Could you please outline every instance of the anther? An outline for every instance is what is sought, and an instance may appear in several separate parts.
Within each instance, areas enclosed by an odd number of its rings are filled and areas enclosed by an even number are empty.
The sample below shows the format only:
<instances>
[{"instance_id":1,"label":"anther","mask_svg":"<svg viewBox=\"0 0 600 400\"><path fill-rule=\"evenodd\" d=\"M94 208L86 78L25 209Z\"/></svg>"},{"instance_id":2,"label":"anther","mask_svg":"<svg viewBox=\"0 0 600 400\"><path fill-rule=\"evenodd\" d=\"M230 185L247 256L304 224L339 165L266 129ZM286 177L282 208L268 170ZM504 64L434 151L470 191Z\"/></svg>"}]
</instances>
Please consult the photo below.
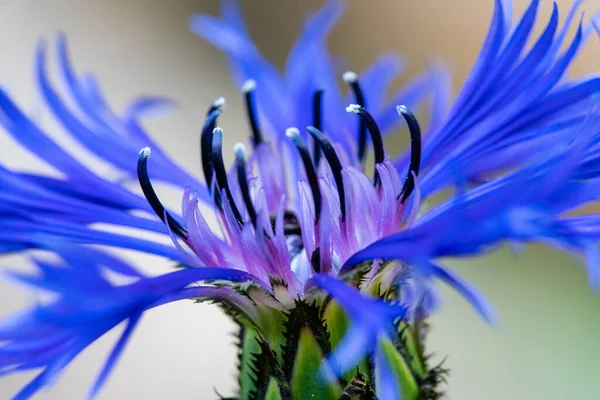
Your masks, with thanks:
<instances>
[{"instance_id":1,"label":"anther","mask_svg":"<svg viewBox=\"0 0 600 400\"><path fill-rule=\"evenodd\" d=\"M351 112L357 114L364 123L371 137L375 155L375 165L383 162L385 158L385 154L383 142L380 130L376 122L370 113L362 106L355 104L351 104L346 109L347 112ZM374 180L377 185L379 182L379 177L376 169L374 175Z\"/></svg>"},{"instance_id":2,"label":"anther","mask_svg":"<svg viewBox=\"0 0 600 400\"><path fill-rule=\"evenodd\" d=\"M397 109L398 114L402 116L405 120L409 129L411 141L411 155L408 173L400 193L398 197L401 197L401 202L405 202L412 192L414 190L415 184L412 171L417 177L420 169L422 144L421 131L419 124L415 116L407 107L400 105Z\"/></svg>"},{"instance_id":3,"label":"anther","mask_svg":"<svg viewBox=\"0 0 600 400\"><path fill-rule=\"evenodd\" d=\"M344 220L346 211L345 202L344 188L342 176L342 165L331 143L323 133L317 129L311 126L306 128L309 133L318 144L326 159L329 165L335 180L340 202L341 214L342 221Z\"/></svg>"},{"instance_id":4,"label":"anther","mask_svg":"<svg viewBox=\"0 0 600 400\"><path fill-rule=\"evenodd\" d=\"M251 199L247 177L246 164L246 150L244 144L239 143L234 146L234 152L236 161L236 165L238 181L242 195L243 199L245 205L253 225L256 226L257 214Z\"/></svg>"},{"instance_id":5,"label":"anther","mask_svg":"<svg viewBox=\"0 0 600 400\"><path fill-rule=\"evenodd\" d=\"M147 165L150 154L150 148L146 147L139 152L137 167L138 181L145 197L153 210L162 221L168 224L169 228L177 235L185 239L187 238L187 230L181 226L165 209L154 190L149 177Z\"/></svg>"},{"instance_id":6,"label":"anther","mask_svg":"<svg viewBox=\"0 0 600 400\"><path fill-rule=\"evenodd\" d=\"M299 153L304 166L308 182L310 186L315 207L315 222L319 221L321 210L321 194L317 175L314 167L311 161L309 151L297 128L290 128L286 130L286 136L292 140ZM317 146L318 154L320 150ZM314 143L318 144L317 139Z\"/></svg>"},{"instance_id":7,"label":"anther","mask_svg":"<svg viewBox=\"0 0 600 400\"><path fill-rule=\"evenodd\" d=\"M313 125L317 130L323 131L323 97L324 91L320 89L315 91L312 98L313 114ZM313 155L315 168L319 167L321 156L321 152L318 145L315 141L313 151Z\"/></svg>"},{"instance_id":8,"label":"anther","mask_svg":"<svg viewBox=\"0 0 600 400\"><path fill-rule=\"evenodd\" d=\"M254 94L256 87L256 82L250 79L245 82L242 87L242 91L245 99L248 118L252 133L252 140L254 147L264 142L264 139L258 125Z\"/></svg>"},{"instance_id":9,"label":"anther","mask_svg":"<svg viewBox=\"0 0 600 400\"><path fill-rule=\"evenodd\" d=\"M217 127L213 130L212 145L212 159L215 176L219 189L224 190L235 218L240 225L244 225L243 219L235 203L228 182L227 175L222 155L222 138L223 132L221 128Z\"/></svg>"},{"instance_id":10,"label":"anther","mask_svg":"<svg viewBox=\"0 0 600 400\"><path fill-rule=\"evenodd\" d=\"M366 107L366 103L364 95L359 83L358 80L357 74L351 71L348 71L343 74L343 79L346 84L348 84L355 98L356 103L362 107ZM363 162L366 155L366 147L367 143L366 138L366 125L364 120L360 117L359 124L358 151L358 159L361 164Z\"/></svg>"}]
</instances>

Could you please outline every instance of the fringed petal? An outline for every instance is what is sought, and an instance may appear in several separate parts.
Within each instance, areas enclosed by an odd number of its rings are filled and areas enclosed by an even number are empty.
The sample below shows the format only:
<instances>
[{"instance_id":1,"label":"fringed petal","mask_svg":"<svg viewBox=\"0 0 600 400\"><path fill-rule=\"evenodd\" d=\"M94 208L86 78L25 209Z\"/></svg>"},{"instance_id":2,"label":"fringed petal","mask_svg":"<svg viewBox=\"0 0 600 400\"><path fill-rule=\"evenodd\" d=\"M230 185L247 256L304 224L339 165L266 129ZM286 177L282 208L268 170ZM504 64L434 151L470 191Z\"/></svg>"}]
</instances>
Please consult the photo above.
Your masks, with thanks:
<instances>
[{"instance_id":1,"label":"fringed petal","mask_svg":"<svg viewBox=\"0 0 600 400\"><path fill-rule=\"evenodd\" d=\"M95 261L95 251L66 247L60 250L71 257L75 254L88 255L87 263L91 268L85 270L77 258L77 264L57 264L43 263L38 277L13 274L13 278L18 278L33 286L53 292L56 296L50 301L4 319L0 325L0 336L4 342L0 349L0 372L4 374L43 367L42 372L20 391L14 398L29 398L40 389L52 382L75 357L90 344L123 321L128 321L125 329L107 359L104 366L90 392L91 398L100 390L117 361L142 313L148 309L173 301L215 295L215 298L227 297L226 293L214 292L221 289L209 286L185 289L188 285L200 281L214 280L236 282L250 280L251 276L239 271L210 268L181 270L153 278L139 278L136 282L122 286L115 286L104 278ZM94 283L88 278L82 282L83 275L95 274ZM105 262L105 257L100 257L98 261ZM56 279L59 275L64 279Z\"/></svg>"}]
</instances>

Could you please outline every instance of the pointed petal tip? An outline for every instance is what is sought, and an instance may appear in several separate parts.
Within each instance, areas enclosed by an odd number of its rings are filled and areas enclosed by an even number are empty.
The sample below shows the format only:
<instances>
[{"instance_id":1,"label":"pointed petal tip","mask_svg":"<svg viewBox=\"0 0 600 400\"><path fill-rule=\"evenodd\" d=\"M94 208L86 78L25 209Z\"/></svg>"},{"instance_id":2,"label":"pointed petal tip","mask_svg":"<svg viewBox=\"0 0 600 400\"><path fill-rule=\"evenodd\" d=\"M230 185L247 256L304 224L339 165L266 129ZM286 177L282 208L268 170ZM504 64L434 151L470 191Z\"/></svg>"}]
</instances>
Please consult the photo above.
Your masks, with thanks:
<instances>
[{"instance_id":1,"label":"pointed petal tip","mask_svg":"<svg viewBox=\"0 0 600 400\"><path fill-rule=\"evenodd\" d=\"M208 16L203 14L193 14L189 19L188 28L194 33L198 35L202 35L203 31L202 26L207 18L212 18Z\"/></svg>"},{"instance_id":2,"label":"pointed petal tip","mask_svg":"<svg viewBox=\"0 0 600 400\"><path fill-rule=\"evenodd\" d=\"M64 31L60 30L58 30L55 34L55 41L59 51L62 52L66 52L68 48L68 39L67 35Z\"/></svg>"}]
</instances>

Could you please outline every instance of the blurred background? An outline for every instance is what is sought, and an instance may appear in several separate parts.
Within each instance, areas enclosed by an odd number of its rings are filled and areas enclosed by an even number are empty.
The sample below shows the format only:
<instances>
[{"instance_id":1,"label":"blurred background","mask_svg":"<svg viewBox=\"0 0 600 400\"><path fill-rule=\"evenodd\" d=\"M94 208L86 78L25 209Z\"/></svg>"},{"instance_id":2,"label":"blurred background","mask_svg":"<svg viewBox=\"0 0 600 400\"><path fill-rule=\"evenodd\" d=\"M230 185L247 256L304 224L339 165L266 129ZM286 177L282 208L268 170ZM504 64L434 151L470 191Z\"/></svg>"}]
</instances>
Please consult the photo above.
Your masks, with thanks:
<instances>
[{"instance_id":1,"label":"blurred background","mask_svg":"<svg viewBox=\"0 0 600 400\"><path fill-rule=\"evenodd\" d=\"M220 122L227 133L225 148L248 135L241 99L228 75L224 56L187 30L189 17L196 13L218 14L218 0L89 0L76 2L65 0L0 0L0 81L34 117L50 129L57 129L40 102L33 79L33 54L40 39L47 39L51 48L57 31L68 34L74 63L77 71L94 71L115 110L123 110L136 94L155 94L177 99L178 109L172 114L149 120L146 125L158 142L189 170L200 174L198 136L206 108L218 95L227 97L227 110ZM493 329L478 319L468 305L454 293L443 288L444 304L440 313L433 318L428 348L452 370L446 392L450 399L598 399L600 391L600 339L600 296L591 293L579 261L540 246L528 246L518 257L503 249L485 258L447 262L486 292L501 313L501 324ZM234 326L214 307L183 302L156 309L145 316L99 399L216 399L215 388L223 395L231 394L234 386L235 352L230 334ZM375 2L353 0L330 38L330 48L353 70L362 71L382 50L403 53L409 66L398 86L423 69L432 60L443 59L454 73L454 90L460 87L481 46L492 14L493 0L382 0ZM321 5L321 1L294 1L255 0L242 2L250 31L264 54L282 68L287 52L301 26L302 19ZM113 331L83 353L68 369L52 389L37 396L41 399L82 399L118 333ZM46 167L0 134L0 156L6 165L38 170ZM6 314L36 300L26 292L2 281L0 285L0 314ZM600 63L600 41L594 35L572 70L573 75L599 71ZM0 379L0 398L8 398L31 378L31 374ZM158 271L165 267L161 261L128 253L127 258L138 260L146 269ZM27 262L22 256L0 259L2 266L18 266ZM543 0L540 21L546 22L553 3ZM600 0L588 0L585 6L589 16L600 8ZM515 14L521 14L529 0L515 0ZM179 194L165 191L163 196L176 206ZM563 17L572 1L558 1ZM394 152L403 143L390 143Z\"/></svg>"}]
</instances>

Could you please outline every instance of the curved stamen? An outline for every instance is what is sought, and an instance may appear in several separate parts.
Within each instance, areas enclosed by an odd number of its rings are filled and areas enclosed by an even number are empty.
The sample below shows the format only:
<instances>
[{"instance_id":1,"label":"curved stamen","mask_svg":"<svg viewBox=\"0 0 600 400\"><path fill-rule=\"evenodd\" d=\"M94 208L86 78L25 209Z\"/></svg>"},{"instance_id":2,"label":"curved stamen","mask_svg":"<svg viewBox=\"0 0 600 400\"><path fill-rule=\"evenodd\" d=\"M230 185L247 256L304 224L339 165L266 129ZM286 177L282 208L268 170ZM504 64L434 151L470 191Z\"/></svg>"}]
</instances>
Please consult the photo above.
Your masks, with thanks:
<instances>
[{"instance_id":1,"label":"curved stamen","mask_svg":"<svg viewBox=\"0 0 600 400\"><path fill-rule=\"evenodd\" d=\"M370 113L362 106L355 104L350 104L345 111L357 114L364 123L367 128L372 140L375 156L375 165L383 162L385 158L385 154L383 142L380 130L376 122ZM377 186L380 183L377 171L375 169L374 177L374 181Z\"/></svg>"},{"instance_id":2,"label":"curved stamen","mask_svg":"<svg viewBox=\"0 0 600 400\"><path fill-rule=\"evenodd\" d=\"M223 106L225 105L225 98L221 97L214 101L208 111L206 120L201 132L201 139L200 144L202 168L208 190L211 192L213 171L212 152L212 134L217 122L217 118L221 115ZM219 198L217 194L215 196L215 200ZM217 205L221 204L217 201L216 201Z\"/></svg>"},{"instance_id":3,"label":"curved stamen","mask_svg":"<svg viewBox=\"0 0 600 400\"><path fill-rule=\"evenodd\" d=\"M217 127L213 130L212 147L212 159L215 176L219 189L224 190L235 218L240 225L245 225L242 216L237 207L233 198L228 182L227 175L222 155L222 138L223 132L221 128Z\"/></svg>"},{"instance_id":4,"label":"curved stamen","mask_svg":"<svg viewBox=\"0 0 600 400\"><path fill-rule=\"evenodd\" d=\"M358 82L357 74L351 71L347 71L347 72L343 74L343 79L346 84L348 84L354 95L356 103L362 107L366 107L366 103L364 95L362 90ZM363 162L366 154L366 130L367 130L365 121L361 118L359 120L358 154L358 159L361 164Z\"/></svg>"},{"instance_id":5,"label":"curved stamen","mask_svg":"<svg viewBox=\"0 0 600 400\"><path fill-rule=\"evenodd\" d=\"M299 153L305 169L306 174L311 190L315 208L315 223L319 221L321 210L321 194L317 175L312 163L308 149L297 128L290 128L286 130L286 136L292 140ZM317 148L318 152L314 154L320 153L319 147ZM314 144L318 144L317 139Z\"/></svg>"},{"instance_id":6,"label":"curved stamen","mask_svg":"<svg viewBox=\"0 0 600 400\"><path fill-rule=\"evenodd\" d=\"M245 205L253 225L256 226L257 213L254 207L251 199L247 177L246 166L246 150L244 144L239 143L234 146L234 152L236 160L236 164L237 174L239 184L243 199Z\"/></svg>"},{"instance_id":7,"label":"curved stamen","mask_svg":"<svg viewBox=\"0 0 600 400\"><path fill-rule=\"evenodd\" d=\"M138 181L145 197L153 210L162 221L168 224L173 232L182 238L187 239L187 231L171 215L162 204L152 186L148 173L147 163L151 152L150 148L146 147L139 152L137 167ZM166 222L165 219L165 214L166 216Z\"/></svg>"},{"instance_id":8,"label":"curved stamen","mask_svg":"<svg viewBox=\"0 0 600 400\"><path fill-rule=\"evenodd\" d=\"M326 159L329 165L335 180L340 202L341 214L341 219L344 220L346 215L344 188L342 176L342 165L331 143L322 132L311 126L306 128L309 133L318 144Z\"/></svg>"},{"instance_id":9,"label":"curved stamen","mask_svg":"<svg viewBox=\"0 0 600 400\"><path fill-rule=\"evenodd\" d=\"M419 170L420 168L422 144L421 131L419 124L415 116L407 107L400 105L397 109L398 114L403 116L409 129L411 140L411 156L409 166L408 174L406 178L402 189L398 197L402 197L400 202L405 202L414 189L415 185L413 174L418 177Z\"/></svg>"},{"instance_id":10,"label":"curved stamen","mask_svg":"<svg viewBox=\"0 0 600 400\"><path fill-rule=\"evenodd\" d=\"M324 90L320 89L314 92L312 100L313 112L313 125L317 130L323 131L323 102L323 98ZM321 152L318 145L315 141L313 151L314 162L315 168L318 168L320 162L321 156Z\"/></svg>"},{"instance_id":11,"label":"curved stamen","mask_svg":"<svg viewBox=\"0 0 600 400\"><path fill-rule=\"evenodd\" d=\"M250 79L245 82L242 87L242 91L244 94L248 118L252 133L252 140L254 147L264 142L264 139L258 125L257 118L254 95L254 92L256 88L256 82Z\"/></svg>"}]
</instances>

